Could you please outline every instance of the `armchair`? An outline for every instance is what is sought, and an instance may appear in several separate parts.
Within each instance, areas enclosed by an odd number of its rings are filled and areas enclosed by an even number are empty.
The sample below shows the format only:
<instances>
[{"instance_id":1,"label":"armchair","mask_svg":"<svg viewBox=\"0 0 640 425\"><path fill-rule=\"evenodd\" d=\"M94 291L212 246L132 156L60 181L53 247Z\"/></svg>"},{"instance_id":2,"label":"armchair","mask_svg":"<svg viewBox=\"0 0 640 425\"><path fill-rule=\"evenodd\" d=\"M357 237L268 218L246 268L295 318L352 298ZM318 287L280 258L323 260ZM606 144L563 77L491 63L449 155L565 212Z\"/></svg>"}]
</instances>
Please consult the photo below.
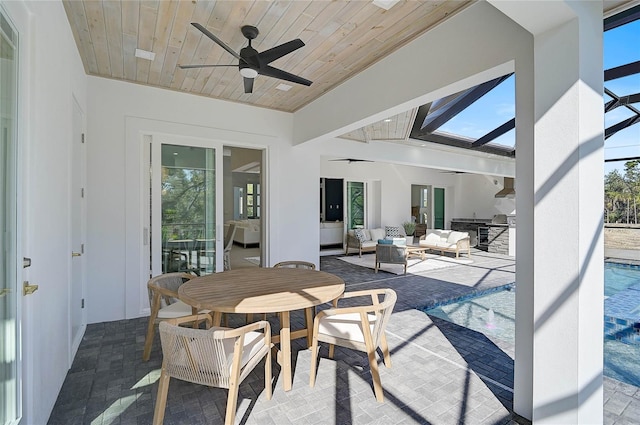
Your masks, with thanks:
<instances>
[{"instance_id":1,"label":"armchair","mask_svg":"<svg viewBox=\"0 0 640 425\"><path fill-rule=\"evenodd\" d=\"M397 299L396 293L391 289L377 289L344 293L340 298L333 301L334 308L321 311L315 316L313 330L313 340L311 353L310 388L315 385L319 341L329 343L329 358L333 358L335 345L337 345L367 353L373 382L374 391L378 402L383 402L383 392L376 359L376 350L379 346L383 354L385 367L391 367L390 355L385 335L385 329ZM337 308L338 299L353 297L370 297L372 303L353 307ZM382 303L379 298L380 294L384 296Z\"/></svg>"},{"instance_id":2,"label":"armchair","mask_svg":"<svg viewBox=\"0 0 640 425\"><path fill-rule=\"evenodd\" d=\"M207 330L186 328L177 326L183 320L197 320L199 315L160 324L160 333L164 358L162 367L154 413L153 425L163 424L170 378L174 378L203 385L228 389L225 424L230 425L234 423L239 385L265 356L265 388L267 399L271 399L272 392L271 375L271 331L269 322L265 321L256 322L236 329L213 327Z\"/></svg>"},{"instance_id":3,"label":"armchair","mask_svg":"<svg viewBox=\"0 0 640 425\"><path fill-rule=\"evenodd\" d=\"M390 244L376 244L375 272L376 274L381 263L399 264L404 266L404 274L406 274L408 254L407 247L402 245Z\"/></svg>"}]
</instances>

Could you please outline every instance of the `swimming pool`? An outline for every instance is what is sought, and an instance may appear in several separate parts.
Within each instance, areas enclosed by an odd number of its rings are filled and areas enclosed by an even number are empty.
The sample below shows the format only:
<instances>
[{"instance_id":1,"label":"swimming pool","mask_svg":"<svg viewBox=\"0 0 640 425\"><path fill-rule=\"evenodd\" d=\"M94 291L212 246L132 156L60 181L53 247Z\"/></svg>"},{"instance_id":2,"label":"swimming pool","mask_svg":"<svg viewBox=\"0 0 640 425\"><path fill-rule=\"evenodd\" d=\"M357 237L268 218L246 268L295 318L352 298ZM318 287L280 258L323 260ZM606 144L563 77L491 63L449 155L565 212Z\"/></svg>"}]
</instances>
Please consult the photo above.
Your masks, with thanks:
<instances>
[{"instance_id":1,"label":"swimming pool","mask_svg":"<svg viewBox=\"0 0 640 425\"><path fill-rule=\"evenodd\" d=\"M490 338L495 338L513 345L515 341L515 289L508 286L505 290L475 297L470 299L425 310L428 315L437 317L484 334ZM640 387L640 363L636 360L640 358L640 345L628 344L615 340L604 338L604 375L632 385ZM640 282L640 266L605 262L605 297L610 297Z\"/></svg>"}]
</instances>

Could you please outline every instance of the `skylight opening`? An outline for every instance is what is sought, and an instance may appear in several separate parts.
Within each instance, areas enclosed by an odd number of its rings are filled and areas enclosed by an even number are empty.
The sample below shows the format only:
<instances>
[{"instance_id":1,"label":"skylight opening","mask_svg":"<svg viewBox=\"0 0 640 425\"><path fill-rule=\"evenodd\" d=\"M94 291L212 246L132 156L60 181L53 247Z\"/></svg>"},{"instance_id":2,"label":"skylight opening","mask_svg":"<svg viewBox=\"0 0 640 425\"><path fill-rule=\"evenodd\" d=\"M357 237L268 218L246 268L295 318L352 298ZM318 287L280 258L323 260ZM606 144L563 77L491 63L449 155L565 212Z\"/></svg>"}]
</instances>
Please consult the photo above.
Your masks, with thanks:
<instances>
[{"instance_id":1,"label":"skylight opening","mask_svg":"<svg viewBox=\"0 0 640 425\"><path fill-rule=\"evenodd\" d=\"M435 133L444 132L475 140L487 134L513 118L515 114L515 75L512 75L440 127ZM511 130L489 143L511 147L515 146L515 131Z\"/></svg>"}]
</instances>

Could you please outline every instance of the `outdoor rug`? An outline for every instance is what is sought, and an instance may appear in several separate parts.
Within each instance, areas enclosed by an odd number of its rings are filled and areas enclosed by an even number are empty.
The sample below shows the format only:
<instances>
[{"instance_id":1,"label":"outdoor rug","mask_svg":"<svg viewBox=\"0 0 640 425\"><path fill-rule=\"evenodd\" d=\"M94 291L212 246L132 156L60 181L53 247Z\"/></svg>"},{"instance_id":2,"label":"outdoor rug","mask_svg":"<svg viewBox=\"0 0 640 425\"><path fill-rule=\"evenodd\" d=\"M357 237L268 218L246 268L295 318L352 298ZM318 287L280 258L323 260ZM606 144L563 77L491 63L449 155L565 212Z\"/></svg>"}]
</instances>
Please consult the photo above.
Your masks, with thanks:
<instances>
[{"instance_id":1,"label":"outdoor rug","mask_svg":"<svg viewBox=\"0 0 640 425\"><path fill-rule=\"evenodd\" d=\"M407 266L407 274L416 274L453 266L473 263L472 259L462 257L458 259L444 256L430 254L426 254L424 260L414 257L408 259ZM375 254L363 254L361 258L356 255L339 257L340 260L363 267L375 269ZM382 263L378 269L398 275L402 275L404 271L403 265L399 264L392 264Z\"/></svg>"}]
</instances>

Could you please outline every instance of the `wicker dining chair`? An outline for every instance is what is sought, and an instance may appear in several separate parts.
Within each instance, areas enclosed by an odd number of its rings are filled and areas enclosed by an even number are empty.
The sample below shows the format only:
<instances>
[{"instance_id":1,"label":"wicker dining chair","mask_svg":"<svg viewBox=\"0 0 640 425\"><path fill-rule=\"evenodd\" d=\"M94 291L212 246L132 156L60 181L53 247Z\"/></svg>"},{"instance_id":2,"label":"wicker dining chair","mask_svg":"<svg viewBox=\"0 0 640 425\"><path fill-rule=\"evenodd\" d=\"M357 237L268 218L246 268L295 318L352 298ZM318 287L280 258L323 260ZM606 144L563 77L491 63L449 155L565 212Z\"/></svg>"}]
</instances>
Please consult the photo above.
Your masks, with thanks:
<instances>
[{"instance_id":1,"label":"wicker dining chair","mask_svg":"<svg viewBox=\"0 0 640 425\"><path fill-rule=\"evenodd\" d=\"M194 315L197 311L187 304L178 299L178 289L182 284L196 276L186 273L177 272L175 273L168 273L156 276L150 279L147 284L151 311L149 319L143 354L143 360L148 361L150 357L151 349L155 333L155 325L165 320Z\"/></svg>"},{"instance_id":2,"label":"wicker dining chair","mask_svg":"<svg viewBox=\"0 0 640 425\"><path fill-rule=\"evenodd\" d=\"M376 351L379 346L383 354L384 363L387 368L391 367L390 355L385 335L385 329L397 299L395 291L391 289L376 289L344 293L340 298L370 297L371 302L360 306L337 308L338 298L334 302L334 308L327 309L319 312L314 320L311 354L310 387L315 385L318 351L318 342L322 341L330 344L329 349L329 358L333 358L335 345L360 351L367 353L372 377L375 395L378 402L383 402L384 398L376 357ZM383 301L379 300L380 295L384 295Z\"/></svg>"},{"instance_id":3,"label":"wicker dining chair","mask_svg":"<svg viewBox=\"0 0 640 425\"><path fill-rule=\"evenodd\" d=\"M265 356L265 389L267 399L271 399L272 394L271 347L271 330L268 321L260 321L235 329L212 327L206 330L182 327L178 326L181 322L204 319L210 327L211 316L203 314L164 322L160 324L160 333L163 355L162 367L154 413L153 425L163 424L170 378L174 378L189 382L208 386L228 389L225 424L230 425L234 423L238 396L239 385L260 362Z\"/></svg>"}]
</instances>

